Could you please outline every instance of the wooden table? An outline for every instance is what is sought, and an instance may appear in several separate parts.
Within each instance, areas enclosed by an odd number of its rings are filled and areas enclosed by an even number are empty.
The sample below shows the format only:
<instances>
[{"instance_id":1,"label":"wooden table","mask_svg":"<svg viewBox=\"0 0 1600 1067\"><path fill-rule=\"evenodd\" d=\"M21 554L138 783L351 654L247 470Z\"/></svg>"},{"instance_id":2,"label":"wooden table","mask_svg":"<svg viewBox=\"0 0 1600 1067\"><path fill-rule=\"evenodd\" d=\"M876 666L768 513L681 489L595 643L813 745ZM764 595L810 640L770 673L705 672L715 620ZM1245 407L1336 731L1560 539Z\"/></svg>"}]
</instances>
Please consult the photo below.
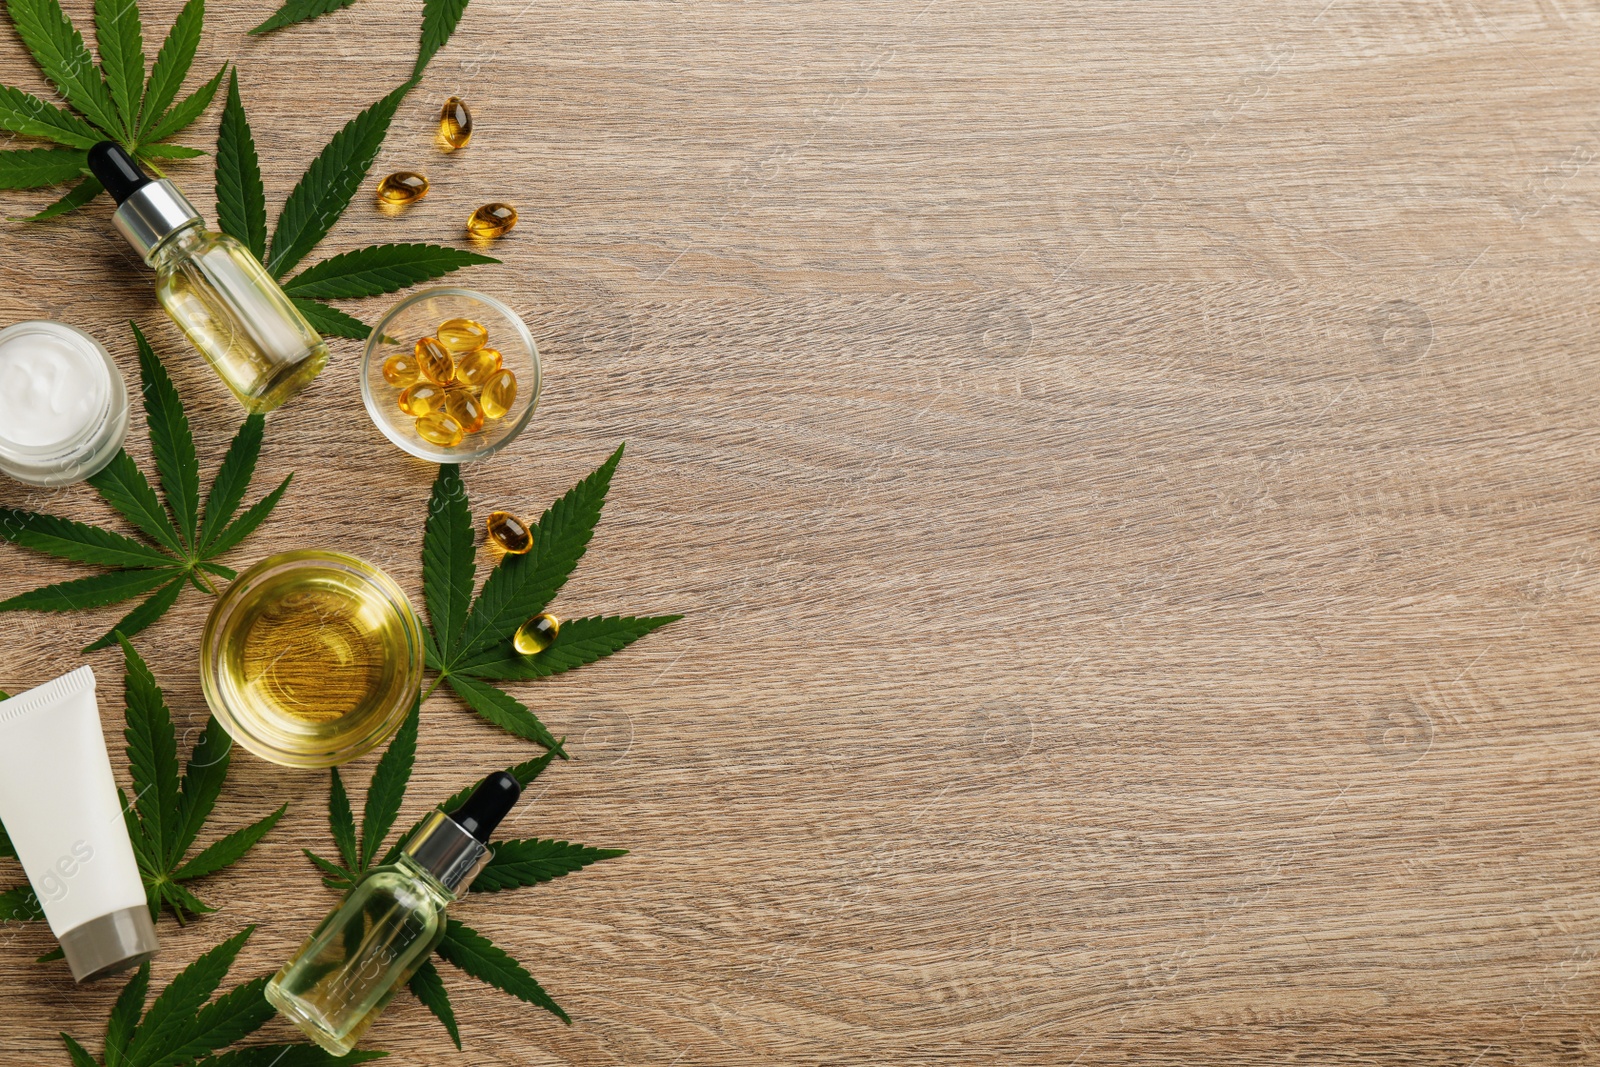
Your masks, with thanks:
<instances>
[{"instance_id":1,"label":"wooden table","mask_svg":"<svg viewBox=\"0 0 1600 1067\"><path fill-rule=\"evenodd\" d=\"M402 166L427 172L435 191L404 219L381 218L364 195L316 255L386 240L458 240L464 215L486 199L516 202L522 226L463 280L513 302L541 340L549 383L533 432L466 475L475 508L539 509L627 440L602 531L558 605L563 612L684 612L688 618L600 666L517 690L573 746L519 832L633 849L631 856L513 897L473 899L462 914L526 962L578 1021L571 1028L456 974L445 975L464 1018L464 1056L417 1003L402 995L370 1038L398 1064L1495 1064L1600 1063L1600 812L1593 683L1599 682L1600 373L1588 280L1600 262L1600 6L1575 0L1162 3L480 0L400 113L370 181ZM312 392L273 418L257 486L299 472L286 505L230 562L312 545L365 555L418 593L420 525L432 470L387 446L358 407L355 343L345 342ZM274 210L331 132L410 69L420 5L372 1L262 40L242 36L273 3L214 4L202 59L238 62ZM205 465L216 464L240 412L160 313L100 204L58 224L3 224L2 321L48 314L90 329L134 376L128 316L151 329L192 409ZM272 970L332 902L299 851L328 848L324 778L240 757L212 827L234 826L289 800L287 819L246 861L201 887L223 910L181 931L164 919L158 983L243 924L262 922L235 974ZM97 1042L117 985L73 988L62 970L29 962L53 942L31 926L0 953L0 1045L5 1063L65 1063L56 1030ZM530 753L442 695L427 704L409 817L480 772ZM14 691L80 662L74 650L118 617L110 610L71 617L8 616L0 682ZM194 656L208 602L194 593L141 639L185 729L204 723ZM479 117L471 149L446 159L430 146L433 110L456 92ZM7 483L0 502L108 522L86 488L31 493ZM81 572L5 546L0 595ZM119 656L99 653L108 730L120 727ZM0 41L3 81L43 88L10 34ZM209 211L208 164L173 169ZM147 22L165 29L177 0L145 0ZM42 193L5 195L8 215L43 205ZM346 305L372 321L384 298ZM210 146L214 112L188 140Z\"/></svg>"}]
</instances>

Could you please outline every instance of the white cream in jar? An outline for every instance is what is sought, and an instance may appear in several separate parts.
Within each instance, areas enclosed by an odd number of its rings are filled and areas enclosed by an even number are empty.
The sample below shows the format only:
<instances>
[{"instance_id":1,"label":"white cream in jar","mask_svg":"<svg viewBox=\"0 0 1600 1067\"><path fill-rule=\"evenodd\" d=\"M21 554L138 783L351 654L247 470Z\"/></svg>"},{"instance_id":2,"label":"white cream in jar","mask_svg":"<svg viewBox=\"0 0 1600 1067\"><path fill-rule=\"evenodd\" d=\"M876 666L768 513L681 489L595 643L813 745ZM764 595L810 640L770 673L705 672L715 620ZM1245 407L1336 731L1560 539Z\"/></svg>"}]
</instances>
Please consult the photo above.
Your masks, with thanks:
<instances>
[{"instance_id":1,"label":"white cream in jar","mask_svg":"<svg viewBox=\"0 0 1600 1067\"><path fill-rule=\"evenodd\" d=\"M103 346L82 331L55 321L34 320L0 330L0 470L31 485L54 486L81 480L104 467L122 445L128 418L127 394L120 375Z\"/></svg>"}]
</instances>

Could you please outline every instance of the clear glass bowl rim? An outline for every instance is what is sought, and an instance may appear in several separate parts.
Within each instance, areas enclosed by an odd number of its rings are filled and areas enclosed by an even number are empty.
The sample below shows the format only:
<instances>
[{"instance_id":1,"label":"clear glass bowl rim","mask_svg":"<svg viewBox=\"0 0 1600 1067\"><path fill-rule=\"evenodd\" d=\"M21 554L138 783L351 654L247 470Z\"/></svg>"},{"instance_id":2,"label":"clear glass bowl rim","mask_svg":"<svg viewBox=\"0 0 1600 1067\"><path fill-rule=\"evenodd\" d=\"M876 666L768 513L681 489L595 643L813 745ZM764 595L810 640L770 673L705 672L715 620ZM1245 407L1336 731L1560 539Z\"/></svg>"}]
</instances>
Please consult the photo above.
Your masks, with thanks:
<instances>
[{"instance_id":1,"label":"clear glass bowl rim","mask_svg":"<svg viewBox=\"0 0 1600 1067\"><path fill-rule=\"evenodd\" d=\"M347 553L318 549L302 549L270 555L253 565L231 582L214 604L203 628L200 652L200 669L203 695L208 706L230 737L260 758L282 766L316 769L340 766L378 747L399 729L420 689L424 667L424 649L420 621L401 587L383 569ZM237 605L263 576L288 567L322 570L336 568L357 577L382 593L389 604L403 615L411 664L401 694L412 694L396 700L374 724L373 730L341 749L312 755L279 748L250 733L222 699L219 671L226 622Z\"/></svg>"},{"instance_id":2,"label":"clear glass bowl rim","mask_svg":"<svg viewBox=\"0 0 1600 1067\"><path fill-rule=\"evenodd\" d=\"M499 299L476 290L450 286L439 286L421 290L398 301L374 327L365 344L360 367L360 386L363 403L372 422L387 439L407 453L430 462L439 464L466 463L491 456L520 436L535 412L542 394L542 359L531 332L520 315ZM390 324L413 305L427 298L460 297L488 305L509 321L531 357L534 373L533 390L529 404L497 441L473 450L437 448L399 433L380 412L371 384L371 366Z\"/></svg>"}]
</instances>

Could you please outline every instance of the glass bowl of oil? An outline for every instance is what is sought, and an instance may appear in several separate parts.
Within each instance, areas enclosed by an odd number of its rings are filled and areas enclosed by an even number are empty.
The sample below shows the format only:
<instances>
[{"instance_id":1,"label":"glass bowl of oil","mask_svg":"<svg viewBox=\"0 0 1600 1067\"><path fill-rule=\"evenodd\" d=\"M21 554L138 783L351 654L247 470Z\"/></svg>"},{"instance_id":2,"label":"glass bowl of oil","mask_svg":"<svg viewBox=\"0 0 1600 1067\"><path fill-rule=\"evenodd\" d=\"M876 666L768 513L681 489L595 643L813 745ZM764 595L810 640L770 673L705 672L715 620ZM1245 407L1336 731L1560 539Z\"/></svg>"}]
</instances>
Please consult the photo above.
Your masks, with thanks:
<instances>
[{"instance_id":1,"label":"glass bowl of oil","mask_svg":"<svg viewBox=\"0 0 1600 1067\"><path fill-rule=\"evenodd\" d=\"M201 638L202 693L215 716L236 742L264 759L284 766L318 768L341 765L383 744L401 725L418 696L424 666L421 624L400 587L383 571L353 556L330 551L304 550L271 556L241 574L214 604Z\"/></svg>"},{"instance_id":2,"label":"glass bowl of oil","mask_svg":"<svg viewBox=\"0 0 1600 1067\"><path fill-rule=\"evenodd\" d=\"M511 308L491 296L464 288L438 287L420 291L402 300L374 327L364 350L360 382L363 402L376 427L399 448L434 464L464 463L490 456L514 440L531 420L543 385L539 351L525 323ZM481 325L487 336L481 340L481 350L498 355L485 358L481 352L452 350L454 377L441 382L418 365L418 343L427 338L451 340L441 328L459 322ZM499 371L508 372L514 384L508 396L505 376L492 380ZM427 418L441 410L449 418Z\"/></svg>"}]
</instances>

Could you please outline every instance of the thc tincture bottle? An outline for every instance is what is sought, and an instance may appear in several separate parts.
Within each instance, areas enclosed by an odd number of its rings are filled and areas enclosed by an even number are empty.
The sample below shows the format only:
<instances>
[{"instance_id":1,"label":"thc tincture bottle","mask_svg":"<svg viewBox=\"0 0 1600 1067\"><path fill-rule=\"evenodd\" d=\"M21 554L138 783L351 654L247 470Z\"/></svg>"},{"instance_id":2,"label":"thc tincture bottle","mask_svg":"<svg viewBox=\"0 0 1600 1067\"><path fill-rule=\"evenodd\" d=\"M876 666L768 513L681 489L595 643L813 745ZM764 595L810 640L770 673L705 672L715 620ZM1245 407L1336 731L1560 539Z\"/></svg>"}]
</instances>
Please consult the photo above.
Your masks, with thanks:
<instances>
[{"instance_id":1,"label":"thc tincture bottle","mask_svg":"<svg viewBox=\"0 0 1600 1067\"><path fill-rule=\"evenodd\" d=\"M392 865L375 868L351 889L342 904L318 926L309 939L265 988L268 1001L324 1049L340 1057L352 1049L397 991L427 959L445 934L447 905L460 896L490 857L487 839L521 794L518 782L509 772L492 773L456 812L433 811Z\"/></svg>"},{"instance_id":2,"label":"thc tincture bottle","mask_svg":"<svg viewBox=\"0 0 1600 1067\"><path fill-rule=\"evenodd\" d=\"M327 346L255 256L235 238L206 230L201 216L170 180L151 180L118 144L107 140L88 150L89 168L118 203L112 222L157 274L156 295L165 310L249 411L266 412L278 407L316 377L328 359Z\"/></svg>"}]
</instances>

